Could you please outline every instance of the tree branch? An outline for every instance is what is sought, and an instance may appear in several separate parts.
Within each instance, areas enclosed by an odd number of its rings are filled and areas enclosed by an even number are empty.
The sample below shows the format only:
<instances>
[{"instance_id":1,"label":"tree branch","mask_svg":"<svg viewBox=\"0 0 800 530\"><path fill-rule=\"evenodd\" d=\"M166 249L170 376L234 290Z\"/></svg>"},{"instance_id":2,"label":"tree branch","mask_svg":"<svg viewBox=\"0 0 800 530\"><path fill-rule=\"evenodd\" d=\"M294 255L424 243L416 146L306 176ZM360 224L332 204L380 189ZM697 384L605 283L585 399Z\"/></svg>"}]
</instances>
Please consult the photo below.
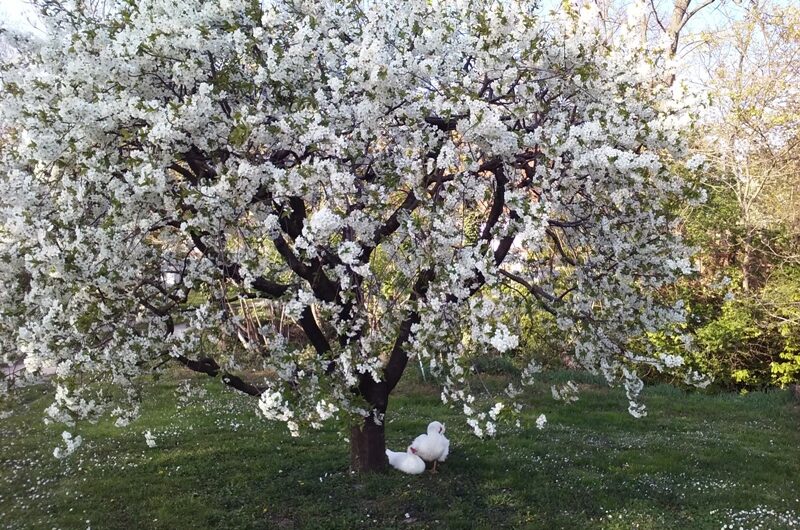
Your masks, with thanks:
<instances>
[{"instance_id":1,"label":"tree branch","mask_svg":"<svg viewBox=\"0 0 800 530\"><path fill-rule=\"evenodd\" d=\"M208 357L197 360L193 360L181 355L175 358L175 359L189 369L196 372L203 373L211 377L215 377L221 373L221 368L213 358ZM246 394L257 397L263 393L264 389L244 381L239 377L226 372L221 374L223 383Z\"/></svg>"},{"instance_id":2,"label":"tree branch","mask_svg":"<svg viewBox=\"0 0 800 530\"><path fill-rule=\"evenodd\" d=\"M546 292L540 287L529 282L520 276L500 268L499 272L504 276L525 287L540 303L544 309L552 315L557 316L557 312L555 310L550 304L558 300L558 298Z\"/></svg>"},{"instance_id":3,"label":"tree branch","mask_svg":"<svg viewBox=\"0 0 800 530\"><path fill-rule=\"evenodd\" d=\"M459 115L451 118L445 118L434 116L429 116L424 119L425 122L436 127L442 131L452 131L456 129L458 120L468 117L465 115Z\"/></svg>"},{"instance_id":4,"label":"tree branch","mask_svg":"<svg viewBox=\"0 0 800 530\"><path fill-rule=\"evenodd\" d=\"M561 240L556 233L552 230L548 228L545 233L552 239L555 244L556 248L561 256L569 265L576 266L577 262L572 256L568 255L563 245Z\"/></svg>"},{"instance_id":5,"label":"tree branch","mask_svg":"<svg viewBox=\"0 0 800 530\"><path fill-rule=\"evenodd\" d=\"M505 206L505 187L508 181L502 165L499 165L493 172L495 176L496 185L491 208L485 225L480 238L484 240L489 240L491 235L492 230L498 221L502 213Z\"/></svg>"},{"instance_id":6,"label":"tree branch","mask_svg":"<svg viewBox=\"0 0 800 530\"><path fill-rule=\"evenodd\" d=\"M299 322L304 332L315 349L320 356L329 353L331 349L330 344L318 324L309 305L303 309Z\"/></svg>"},{"instance_id":7,"label":"tree branch","mask_svg":"<svg viewBox=\"0 0 800 530\"><path fill-rule=\"evenodd\" d=\"M412 189L407 194L405 199L401 205L394 211L381 227L376 230L373 236L373 244L369 246L363 247L359 260L364 264L368 261L372 253L379 244L398 229L400 225L400 216L404 212L412 212L420 202Z\"/></svg>"},{"instance_id":8,"label":"tree branch","mask_svg":"<svg viewBox=\"0 0 800 530\"><path fill-rule=\"evenodd\" d=\"M336 298L339 288L337 284L328 278L322 268L322 263L318 258L314 258L309 266L299 260L283 237L279 235L272 240L276 248L292 271L302 278L308 281L315 295L319 298L327 302L333 302Z\"/></svg>"},{"instance_id":9,"label":"tree branch","mask_svg":"<svg viewBox=\"0 0 800 530\"><path fill-rule=\"evenodd\" d=\"M193 231L188 231L196 248L219 268L225 277L232 279L237 282L243 282L243 277L241 274L239 265L227 263L222 259L216 250L207 246L202 239L200 235ZM277 298L285 294L292 285L286 284L282 284L271 281L262 276L258 276L252 283L252 287L261 293L272 298Z\"/></svg>"},{"instance_id":10,"label":"tree branch","mask_svg":"<svg viewBox=\"0 0 800 530\"><path fill-rule=\"evenodd\" d=\"M384 379L390 392L394 389L402 376L408 361L408 356L406 352L405 344L409 339L413 325L420 321L420 317L418 311L411 309L407 314L401 325L388 361L384 369ZM435 275L433 269L427 269L421 272L413 288L410 300L413 303L426 295L429 286Z\"/></svg>"}]
</instances>

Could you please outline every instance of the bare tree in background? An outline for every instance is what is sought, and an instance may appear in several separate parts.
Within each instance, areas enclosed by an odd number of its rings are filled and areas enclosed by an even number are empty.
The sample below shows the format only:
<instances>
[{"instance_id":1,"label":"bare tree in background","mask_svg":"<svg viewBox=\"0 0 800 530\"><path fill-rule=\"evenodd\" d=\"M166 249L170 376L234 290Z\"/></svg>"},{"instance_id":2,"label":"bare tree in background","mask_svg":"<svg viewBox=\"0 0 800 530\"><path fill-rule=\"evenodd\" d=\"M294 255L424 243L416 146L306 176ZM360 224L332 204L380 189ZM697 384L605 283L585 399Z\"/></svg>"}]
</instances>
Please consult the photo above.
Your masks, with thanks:
<instances>
[{"instance_id":1,"label":"bare tree in background","mask_svg":"<svg viewBox=\"0 0 800 530\"><path fill-rule=\"evenodd\" d=\"M601 22L601 31L606 39L613 40L617 29L623 23L638 19L639 33L642 41L662 41L666 38L667 48L671 57L678 55L682 41L681 37L685 30L688 23L701 11L712 6L723 6L727 0L677 0L662 2L655 0L644 0L640 3L626 1L604 0L594 0ZM668 78L669 83L674 82L674 75Z\"/></svg>"},{"instance_id":2,"label":"bare tree in background","mask_svg":"<svg viewBox=\"0 0 800 530\"><path fill-rule=\"evenodd\" d=\"M768 255L762 262L800 262L800 254L778 241L777 237L790 239L800 237L800 178L798 174L798 156L800 112L800 34L797 30L800 19L800 8L770 8L768 3L751 4L743 20L731 21L728 31L714 36L706 64L711 91L715 98L705 153L714 161L719 173L715 185L723 188L735 198L741 232L738 260L742 273L741 287L746 293L764 282L768 272L758 258L759 253Z\"/></svg>"}]
</instances>

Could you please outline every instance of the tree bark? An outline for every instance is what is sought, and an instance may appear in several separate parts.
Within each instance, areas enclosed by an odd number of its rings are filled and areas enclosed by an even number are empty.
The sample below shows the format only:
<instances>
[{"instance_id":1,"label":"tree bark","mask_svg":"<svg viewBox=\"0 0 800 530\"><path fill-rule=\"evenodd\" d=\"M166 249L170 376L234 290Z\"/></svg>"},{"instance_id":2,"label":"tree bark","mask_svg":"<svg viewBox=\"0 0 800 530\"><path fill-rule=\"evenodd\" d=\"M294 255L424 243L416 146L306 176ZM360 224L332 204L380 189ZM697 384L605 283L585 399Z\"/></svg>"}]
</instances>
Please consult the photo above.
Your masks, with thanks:
<instances>
[{"instance_id":1,"label":"tree bark","mask_svg":"<svg viewBox=\"0 0 800 530\"><path fill-rule=\"evenodd\" d=\"M375 423L373 417L368 416L361 427L357 426L352 427L350 436L351 454L351 469L357 473L370 472L381 472L387 468L388 460L385 453L385 438L384 425Z\"/></svg>"},{"instance_id":2,"label":"tree bark","mask_svg":"<svg viewBox=\"0 0 800 530\"><path fill-rule=\"evenodd\" d=\"M386 448L383 417L387 409L390 389L386 382L375 382L370 374L362 374L356 393L364 398L371 407L373 413L365 418L361 426L354 426L351 430L351 469L357 473L385 471L388 464L388 459L385 453ZM374 420L377 413L381 418L380 424Z\"/></svg>"}]
</instances>

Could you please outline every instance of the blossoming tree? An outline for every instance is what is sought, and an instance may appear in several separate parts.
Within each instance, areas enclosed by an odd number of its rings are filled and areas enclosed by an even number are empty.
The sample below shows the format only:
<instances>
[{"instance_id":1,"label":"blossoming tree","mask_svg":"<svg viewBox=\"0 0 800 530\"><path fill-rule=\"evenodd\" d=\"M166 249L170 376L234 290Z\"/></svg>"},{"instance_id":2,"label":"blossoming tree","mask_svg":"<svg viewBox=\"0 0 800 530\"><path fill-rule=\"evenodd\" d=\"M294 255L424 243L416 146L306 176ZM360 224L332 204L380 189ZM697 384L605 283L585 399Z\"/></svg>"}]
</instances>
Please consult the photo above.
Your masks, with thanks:
<instances>
[{"instance_id":1,"label":"blossoming tree","mask_svg":"<svg viewBox=\"0 0 800 530\"><path fill-rule=\"evenodd\" d=\"M640 415L638 364L677 370L683 361L648 349L641 336L681 317L680 308L660 307L653 293L691 269L670 205L689 191L674 168L686 149L682 134L690 122L687 99L661 81L664 65L632 39L613 49L598 37L591 14L541 18L528 2L407 0L386 2L277 0L183 1L119 0L94 11L85 2L40 1L46 36L41 42L16 38L17 53L3 65L0 269L6 289L0 293L0 328L5 358L21 354L28 374L54 368L55 399L48 417L68 423L110 412L122 426L135 415L141 389L137 377L175 362L255 397L265 417L285 422L293 434L334 417L361 417L351 436L353 467L362 471L385 466L383 415L410 358L425 364L443 386L442 400L462 408L477 435L493 435L499 404L484 413L467 390L466 358L474 351L515 349L518 340L504 322L509 286L535 297L573 339L576 359L587 368L626 385L633 415ZM279 301L303 338L258 315L263 300ZM245 376L242 366L261 366L267 376ZM186 304L192 292L203 302Z\"/></svg>"}]
</instances>

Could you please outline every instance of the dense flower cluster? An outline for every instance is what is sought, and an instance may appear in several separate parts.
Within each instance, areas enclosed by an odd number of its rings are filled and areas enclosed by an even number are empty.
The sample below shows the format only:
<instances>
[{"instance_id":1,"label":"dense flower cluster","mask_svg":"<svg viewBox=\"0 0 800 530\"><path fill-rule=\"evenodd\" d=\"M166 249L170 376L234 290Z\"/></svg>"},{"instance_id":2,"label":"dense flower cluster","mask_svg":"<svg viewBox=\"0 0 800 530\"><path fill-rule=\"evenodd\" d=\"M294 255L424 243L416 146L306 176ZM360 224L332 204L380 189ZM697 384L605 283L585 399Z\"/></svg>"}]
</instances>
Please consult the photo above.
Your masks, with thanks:
<instances>
[{"instance_id":1,"label":"dense flower cluster","mask_svg":"<svg viewBox=\"0 0 800 530\"><path fill-rule=\"evenodd\" d=\"M55 368L56 400L48 415L61 421L95 417L114 404L123 425L139 399L136 377L174 360L255 396L265 417L286 422L293 433L346 412L381 419L386 400L410 357L424 364L443 384L443 399L462 407L476 434L493 434L502 403L482 413L466 387L466 360L473 352L514 350L519 340L504 322L509 284L535 297L571 336L579 363L627 386L632 413L642 415L636 365L679 369L681 361L649 350L636 338L683 318L681 309L659 306L653 293L691 269L668 203L688 190L673 168L686 152L683 134L690 121L691 98L659 81L658 58L629 38L613 49L598 36L591 13L542 18L528 3L510 0L349 2L121 0L100 11L62 9L57 1L44 2L47 39L26 44L2 67L0 195L0 344L6 357L21 351L29 374ZM259 317L259 299L282 303L289 324ZM232 374L256 361L270 376L251 384ZM113 382L115 393L98 393L96 382Z\"/></svg>"}]
</instances>

